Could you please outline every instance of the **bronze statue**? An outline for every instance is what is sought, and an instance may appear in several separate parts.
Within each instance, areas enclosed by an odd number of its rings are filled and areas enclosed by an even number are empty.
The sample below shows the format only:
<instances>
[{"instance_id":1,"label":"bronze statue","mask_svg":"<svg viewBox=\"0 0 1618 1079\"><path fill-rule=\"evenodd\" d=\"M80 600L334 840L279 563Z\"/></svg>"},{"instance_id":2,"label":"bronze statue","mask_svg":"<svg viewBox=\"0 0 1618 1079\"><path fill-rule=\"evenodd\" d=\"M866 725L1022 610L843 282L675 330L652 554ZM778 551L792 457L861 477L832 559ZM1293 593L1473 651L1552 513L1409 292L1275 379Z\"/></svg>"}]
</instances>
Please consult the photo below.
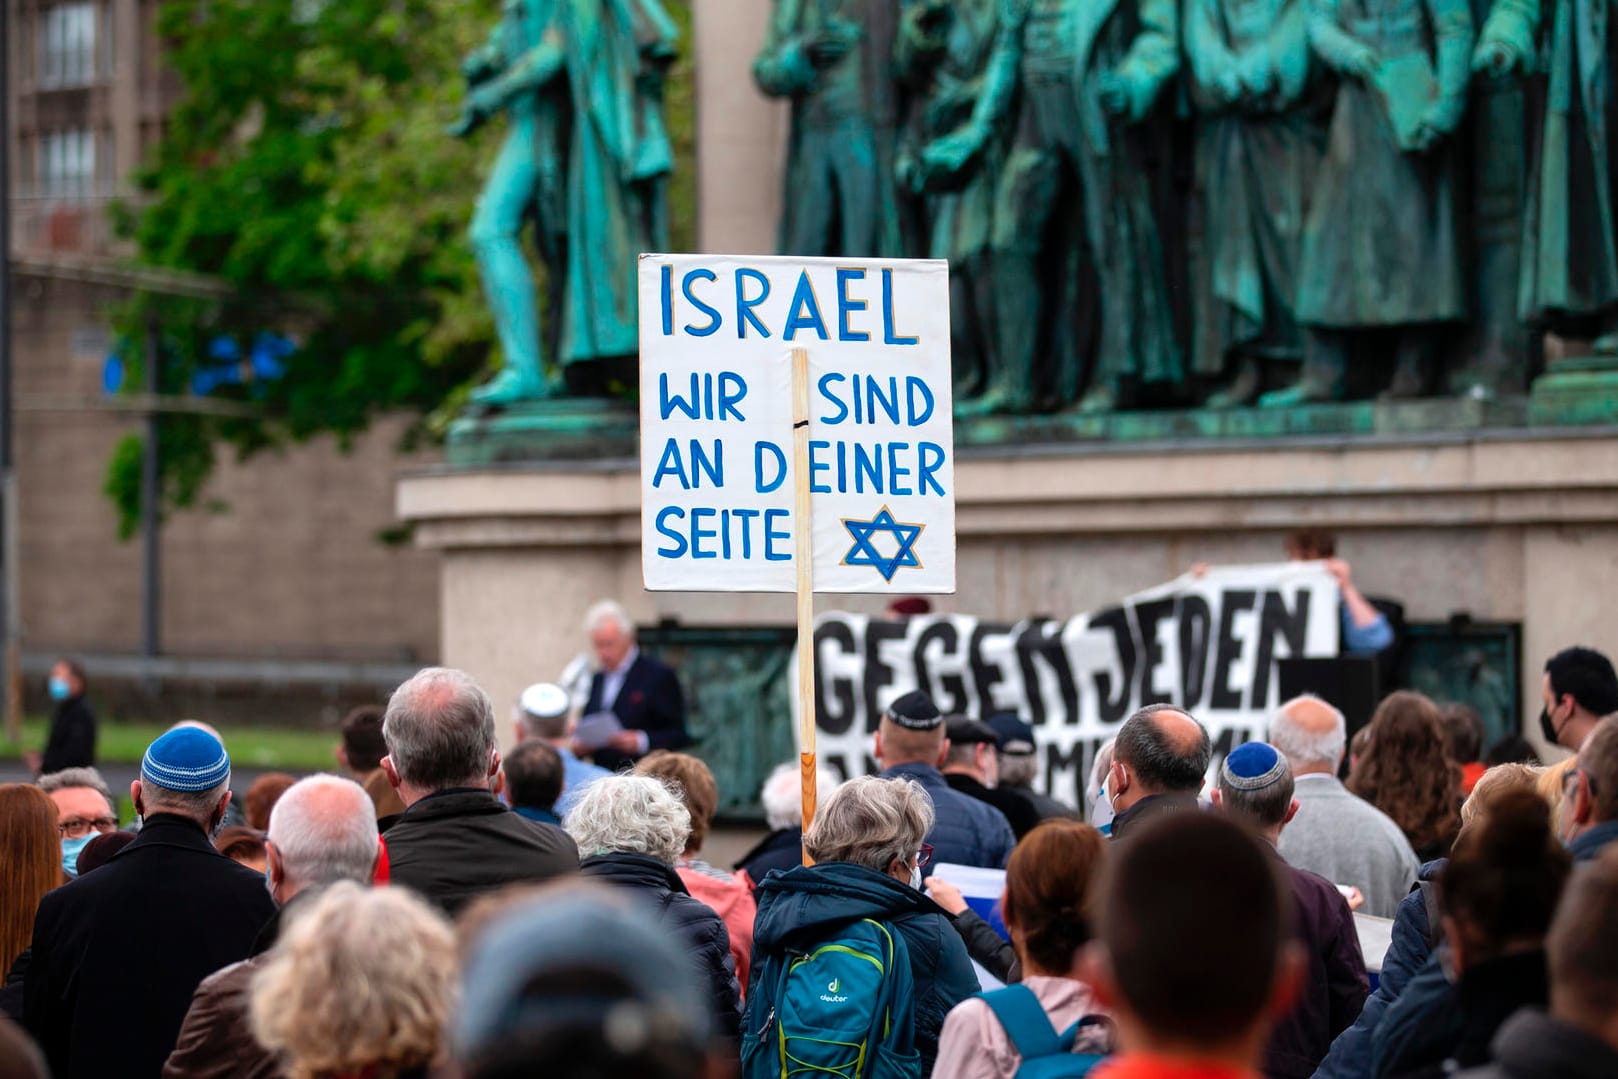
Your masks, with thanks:
<instances>
[{"instance_id":1,"label":"bronze statue","mask_svg":"<svg viewBox=\"0 0 1618 1079\"><path fill-rule=\"evenodd\" d=\"M1519 309L1526 319L1574 337L1594 337L1597 352L1618 352L1618 223L1615 219L1618 178L1613 161L1618 105L1612 82L1615 44L1611 7L1607 0L1552 0L1544 28L1540 0L1497 0L1479 40L1474 65L1492 77L1502 77L1527 65L1534 55L1536 36L1543 32L1543 66L1547 74L1543 111L1529 156L1529 202L1525 213Z\"/></svg>"},{"instance_id":2,"label":"bronze statue","mask_svg":"<svg viewBox=\"0 0 1618 1079\"><path fill-rule=\"evenodd\" d=\"M780 246L782 253L803 256L875 257L901 254L894 163L899 107L893 63L899 16L899 0L777 0L764 45L753 66L754 80L764 93L793 101Z\"/></svg>"},{"instance_id":3,"label":"bronze statue","mask_svg":"<svg viewBox=\"0 0 1618 1079\"><path fill-rule=\"evenodd\" d=\"M1126 388L1141 383L1177 382L1182 375L1148 173L1136 131L1179 68L1177 0L1004 0L998 35L980 99L970 120L923 151L923 171L929 175L954 175L984 152L1020 95L1023 112L999 186L995 210L993 249L998 340L990 391L977 404L984 411L1023 412L1071 403L1085 380L1071 348L1082 329L1073 266L1094 281L1097 337L1081 411L1099 413L1125 403ZM1036 377L1041 355L1059 353L1052 378Z\"/></svg>"},{"instance_id":4,"label":"bronze statue","mask_svg":"<svg viewBox=\"0 0 1618 1079\"><path fill-rule=\"evenodd\" d=\"M1298 306L1299 321L1310 330L1303 375L1294 386L1266 395L1262 403L1273 406L1341 398L1352 348L1360 347L1357 367L1382 366L1391 353L1393 370L1383 395L1390 398L1417 397L1427 389L1437 326L1465 318L1465 289L1458 243L1451 139L1465 108L1473 27L1467 0L1310 0L1309 37L1314 53L1341 77L1304 243Z\"/></svg>"},{"instance_id":5,"label":"bronze statue","mask_svg":"<svg viewBox=\"0 0 1618 1079\"><path fill-rule=\"evenodd\" d=\"M990 353L995 343L990 245L995 189L1009 139L992 138L980 155L946 182L929 185L920 158L929 142L952 131L969 119L982 90L988 60L994 43L999 0L920 0L903 8L897 51L897 73L906 92L907 114L896 167L906 225L906 248L912 255L950 260L951 272L952 361L955 369L957 403L978 397L987 389Z\"/></svg>"},{"instance_id":6,"label":"bronze statue","mask_svg":"<svg viewBox=\"0 0 1618 1079\"><path fill-rule=\"evenodd\" d=\"M1205 402L1210 408L1250 404L1262 385L1261 361L1300 362L1303 348L1295 308L1304 219L1322 148L1323 133L1311 95L1311 58L1305 26L1305 0L1187 0L1183 15L1190 99L1198 114L1197 165L1201 239L1192 366L1198 376L1230 380Z\"/></svg>"},{"instance_id":7,"label":"bronze statue","mask_svg":"<svg viewBox=\"0 0 1618 1079\"><path fill-rule=\"evenodd\" d=\"M632 356L638 349L635 274L638 253L667 247L665 189L673 155L661 115L661 77L675 55L676 29L657 0L505 0L502 19L488 44L467 59L468 96L453 134L465 136L500 112L508 112L511 126L475 211L470 233L506 362L498 376L472 394L476 403L497 406L552 396L565 388L558 371L547 371L542 341L549 338L562 366ZM536 246L547 267L555 331L542 338L534 280L520 245L520 230L527 219L536 219Z\"/></svg>"}]
</instances>

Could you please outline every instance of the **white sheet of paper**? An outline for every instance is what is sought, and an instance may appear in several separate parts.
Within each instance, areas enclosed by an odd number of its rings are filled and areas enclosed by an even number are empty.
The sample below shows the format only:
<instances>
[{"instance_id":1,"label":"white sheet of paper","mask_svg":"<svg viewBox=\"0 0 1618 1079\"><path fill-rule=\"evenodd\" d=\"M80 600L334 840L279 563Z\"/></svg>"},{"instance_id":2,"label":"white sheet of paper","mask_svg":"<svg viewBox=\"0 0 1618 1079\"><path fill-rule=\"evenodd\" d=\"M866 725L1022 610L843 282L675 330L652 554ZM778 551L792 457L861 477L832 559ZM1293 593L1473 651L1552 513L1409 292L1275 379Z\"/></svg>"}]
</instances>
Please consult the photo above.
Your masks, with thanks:
<instances>
[{"instance_id":1,"label":"white sheet of paper","mask_svg":"<svg viewBox=\"0 0 1618 1079\"><path fill-rule=\"evenodd\" d=\"M601 748L607 745L615 735L622 732L624 728L616 714L609 711L603 711L584 716L579 722L574 733L575 740L587 748L592 750Z\"/></svg>"}]
</instances>

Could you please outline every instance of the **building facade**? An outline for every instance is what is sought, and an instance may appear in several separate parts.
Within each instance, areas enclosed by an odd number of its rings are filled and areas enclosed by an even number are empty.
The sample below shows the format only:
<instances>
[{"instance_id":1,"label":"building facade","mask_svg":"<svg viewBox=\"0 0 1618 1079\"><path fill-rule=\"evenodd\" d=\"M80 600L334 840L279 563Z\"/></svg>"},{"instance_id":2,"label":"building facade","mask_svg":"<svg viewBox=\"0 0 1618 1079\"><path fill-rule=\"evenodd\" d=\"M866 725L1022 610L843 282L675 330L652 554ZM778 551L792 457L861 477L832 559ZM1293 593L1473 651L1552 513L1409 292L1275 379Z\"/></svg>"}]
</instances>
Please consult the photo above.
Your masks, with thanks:
<instances>
[{"instance_id":1,"label":"building facade","mask_svg":"<svg viewBox=\"0 0 1618 1079\"><path fill-rule=\"evenodd\" d=\"M196 509L169 514L161 531L158 607L162 658L143 667L144 558L139 539L119 541L114 510L103 491L109 461L120 440L143 429L145 416L105 389L115 346L107 314L134 282L121 267L122 250L108 223L108 206L131 193L129 177L156 144L181 87L162 61L156 25L159 0L2 0L10 6L7 40L11 70L14 382L24 668L33 674L60 652L86 657L92 679L134 708L139 694L118 692L117 683L160 680L164 701L216 695L221 679L283 720L288 694L337 704L383 690L397 673L434 660L438 652L437 555L382 538L397 524L391 501L403 419L382 422L342 453L330 437L257 457L244 465L224 454Z\"/></svg>"}]
</instances>

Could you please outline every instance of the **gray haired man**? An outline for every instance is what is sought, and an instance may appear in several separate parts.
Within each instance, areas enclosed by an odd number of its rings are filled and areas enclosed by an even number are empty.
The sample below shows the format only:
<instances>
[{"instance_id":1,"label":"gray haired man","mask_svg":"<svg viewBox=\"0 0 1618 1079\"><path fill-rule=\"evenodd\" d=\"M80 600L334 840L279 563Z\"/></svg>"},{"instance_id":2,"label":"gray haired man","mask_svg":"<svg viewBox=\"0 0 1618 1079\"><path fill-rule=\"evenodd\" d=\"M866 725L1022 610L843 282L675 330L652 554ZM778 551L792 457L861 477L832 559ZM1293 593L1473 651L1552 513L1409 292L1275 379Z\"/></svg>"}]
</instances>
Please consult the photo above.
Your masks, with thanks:
<instances>
[{"instance_id":1,"label":"gray haired man","mask_svg":"<svg viewBox=\"0 0 1618 1079\"><path fill-rule=\"evenodd\" d=\"M578 869L578 851L572 839L557 826L526 820L509 810L492 792L501 768L492 705L486 692L463 671L428 667L396 689L386 708L383 733L388 752L381 765L407 808L386 834L391 882L410 887L452 916L474 899L513 883L543 881Z\"/></svg>"},{"instance_id":2,"label":"gray haired man","mask_svg":"<svg viewBox=\"0 0 1618 1079\"><path fill-rule=\"evenodd\" d=\"M1279 851L1289 864L1318 874L1337 884L1357 887L1366 899L1362 913L1385 918L1395 917L1399 904L1416 880L1420 862L1399 827L1381 811L1348 791L1336 777L1346 750L1346 725L1342 712L1317 697L1303 696L1284 703L1271 721L1270 742L1286 758L1293 773L1300 810L1280 838Z\"/></svg>"},{"instance_id":3,"label":"gray haired man","mask_svg":"<svg viewBox=\"0 0 1618 1079\"><path fill-rule=\"evenodd\" d=\"M362 787L349 779L325 775L306 778L288 789L272 810L267 838L267 885L279 909L260 934L250 958L226 967L204 980L195 991L175 1046L163 1068L164 1079L277 1079L282 1073L278 1059L258 1046L251 1033L248 1018L251 981L264 953L276 940L285 910L315 889L344 880L367 884L373 879L380 849L373 803Z\"/></svg>"}]
</instances>

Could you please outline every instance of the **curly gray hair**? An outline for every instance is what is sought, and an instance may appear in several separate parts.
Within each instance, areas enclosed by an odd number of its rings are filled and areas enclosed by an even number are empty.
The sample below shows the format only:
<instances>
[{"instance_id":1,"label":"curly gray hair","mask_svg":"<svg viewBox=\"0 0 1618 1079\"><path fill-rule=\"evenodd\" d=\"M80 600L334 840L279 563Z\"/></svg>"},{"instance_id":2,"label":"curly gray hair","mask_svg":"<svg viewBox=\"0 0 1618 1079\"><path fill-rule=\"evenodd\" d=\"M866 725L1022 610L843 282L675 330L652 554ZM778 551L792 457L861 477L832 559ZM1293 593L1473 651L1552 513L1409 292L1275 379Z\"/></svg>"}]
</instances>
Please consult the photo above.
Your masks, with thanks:
<instances>
[{"instance_id":1,"label":"curly gray hair","mask_svg":"<svg viewBox=\"0 0 1618 1079\"><path fill-rule=\"evenodd\" d=\"M936 818L930 795L920 786L909 779L866 776L853 779L839 787L817 813L803 843L816 862L852 862L885 874L896 859L907 864L913 859Z\"/></svg>"},{"instance_id":2,"label":"curly gray hair","mask_svg":"<svg viewBox=\"0 0 1618 1079\"><path fill-rule=\"evenodd\" d=\"M685 851L691 828L691 818L679 794L659 779L647 776L617 775L600 778L589 785L566 816L564 827L577 843L582 858L605 853L644 853L672 866Z\"/></svg>"}]
</instances>

